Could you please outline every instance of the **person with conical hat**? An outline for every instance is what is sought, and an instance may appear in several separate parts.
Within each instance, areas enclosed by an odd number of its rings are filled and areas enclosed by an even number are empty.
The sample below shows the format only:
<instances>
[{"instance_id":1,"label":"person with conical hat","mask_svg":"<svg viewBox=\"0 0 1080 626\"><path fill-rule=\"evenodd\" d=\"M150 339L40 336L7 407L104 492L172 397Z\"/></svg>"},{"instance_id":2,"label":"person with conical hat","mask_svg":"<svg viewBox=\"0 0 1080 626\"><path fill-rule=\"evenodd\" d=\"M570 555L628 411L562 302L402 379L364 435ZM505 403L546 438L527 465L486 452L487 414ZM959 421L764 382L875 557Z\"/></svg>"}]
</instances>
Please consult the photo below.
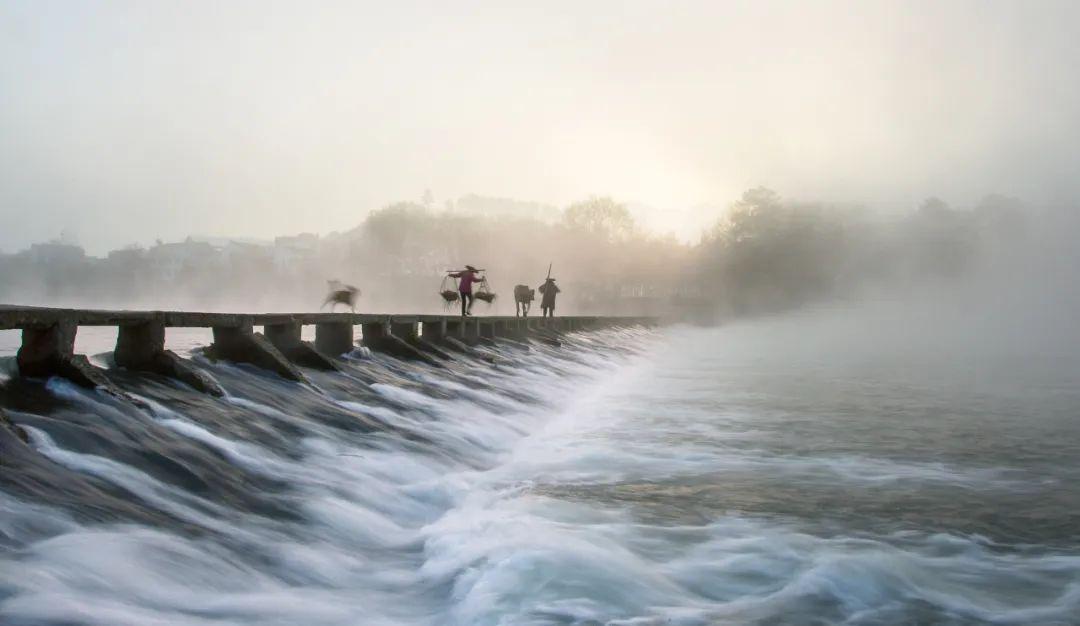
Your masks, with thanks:
<instances>
[{"instance_id":1,"label":"person with conical hat","mask_svg":"<svg viewBox=\"0 0 1080 626\"><path fill-rule=\"evenodd\" d=\"M458 288L460 297L462 316L470 316L473 299L472 285L480 280L478 273L484 270L479 270L470 265L465 265L466 269L458 272L449 272L450 277L459 278Z\"/></svg>"},{"instance_id":2,"label":"person with conical hat","mask_svg":"<svg viewBox=\"0 0 1080 626\"><path fill-rule=\"evenodd\" d=\"M556 296L561 290L555 283L555 279L549 276L545 281L537 290L542 294L541 308L543 317L553 317L555 308Z\"/></svg>"}]
</instances>

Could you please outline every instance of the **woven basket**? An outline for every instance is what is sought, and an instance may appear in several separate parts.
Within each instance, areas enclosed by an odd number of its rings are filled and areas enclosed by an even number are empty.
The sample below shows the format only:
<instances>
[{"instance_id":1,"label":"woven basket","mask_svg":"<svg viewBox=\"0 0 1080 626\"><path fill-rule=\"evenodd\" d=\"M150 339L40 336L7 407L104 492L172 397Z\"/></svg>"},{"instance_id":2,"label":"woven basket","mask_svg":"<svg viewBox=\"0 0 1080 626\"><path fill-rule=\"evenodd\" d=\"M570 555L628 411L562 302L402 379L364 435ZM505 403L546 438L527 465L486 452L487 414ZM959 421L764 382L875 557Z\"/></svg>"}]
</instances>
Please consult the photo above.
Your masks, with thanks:
<instances>
[{"instance_id":1,"label":"woven basket","mask_svg":"<svg viewBox=\"0 0 1080 626\"><path fill-rule=\"evenodd\" d=\"M490 304L496 297L496 293L486 292L477 292L474 297L485 302Z\"/></svg>"},{"instance_id":2,"label":"woven basket","mask_svg":"<svg viewBox=\"0 0 1080 626\"><path fill-rule=\"evenodd\" d=\"M455 302L459 300L459 295L457 291L447 289L440 292L441 297L443 298L445 302L450 303Z\"/></svg>"}]
</instances>

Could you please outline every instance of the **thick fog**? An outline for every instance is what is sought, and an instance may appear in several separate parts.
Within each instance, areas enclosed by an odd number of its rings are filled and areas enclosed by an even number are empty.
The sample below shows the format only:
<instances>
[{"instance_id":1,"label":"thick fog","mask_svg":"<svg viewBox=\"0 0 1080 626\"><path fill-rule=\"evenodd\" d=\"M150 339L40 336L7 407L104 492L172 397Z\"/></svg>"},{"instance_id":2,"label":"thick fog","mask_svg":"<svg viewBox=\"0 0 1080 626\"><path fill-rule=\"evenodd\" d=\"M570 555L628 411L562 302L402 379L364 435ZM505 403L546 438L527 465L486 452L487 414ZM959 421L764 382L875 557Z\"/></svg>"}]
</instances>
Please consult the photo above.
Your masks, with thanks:
<instances>
[{"instance_id":1,"label":"thick fog","mask_svg":"<svg viewBox=\"0 0 1080 626\"><path fill-rule=\"evenodd\" d=\"M932 194L966 205L991 192L1017 196L1033 203L1074 197L1080 96L1075 70L1080 48L1075 32L1080 10L1072 2L709 2L693 3L629 2L545 3L534 7L472 3L91 3L14 1L0 7L0 212L18 225L0 230L0 250L9 253L65 234L95 255L130 244L180 240L189 235L259 238L349 230L370 211L432 190L439 203L470 193L533 200L561 207L595 194L612 196L640 208L642 223L690 240L744 190L762 184L801 199L861 203L904 211Z\"/></svg>"},{"instance_id":2,"label":"thick fog","mask_svg":"<svg viewBox=\"0 0 1080 626\"><path fill-rule=\"evenodd\" d=\"M1080 189L1073 174L1080 160L1077 6L1068 2L860 2L546 3L542 6L423 3L273 3L7 2L0 12L0 302L24 304L263 310L316 309L331 278L359 286L361 310L439 311L442 275L467 263L486 268L498 297L490 312L510 313L514 284L539 285L549 266L564 290L560 312L644 312L706 322L926 294L928 302L977 302L1064 327L1077 308L1070 229Z\"/></svg>"}]
</instances>

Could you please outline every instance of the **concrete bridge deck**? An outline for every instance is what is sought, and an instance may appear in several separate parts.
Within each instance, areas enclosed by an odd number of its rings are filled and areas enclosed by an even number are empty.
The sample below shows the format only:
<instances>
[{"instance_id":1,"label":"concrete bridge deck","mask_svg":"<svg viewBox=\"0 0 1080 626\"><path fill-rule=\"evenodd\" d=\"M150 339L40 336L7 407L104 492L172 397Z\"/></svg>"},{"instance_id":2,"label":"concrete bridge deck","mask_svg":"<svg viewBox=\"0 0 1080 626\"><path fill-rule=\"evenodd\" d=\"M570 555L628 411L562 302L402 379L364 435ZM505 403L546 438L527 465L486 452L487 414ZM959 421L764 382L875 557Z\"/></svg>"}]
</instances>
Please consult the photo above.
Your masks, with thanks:
<instances>
[{"instance_id":1,"label":"concrete bridge deck","mask_svg":"<svg viewBox=\"0 0 1080 626\"><path fill-rule=\"evenodd\" d=\"M361 327L362 345L370 350L440 366L475 344L502 339L525 343L533 339L557 345L559 333L609 327L655 325L659 320L649 317L585 316L535 317L341 313L266 313L262 314L165 311L93 310L0 305L0 330L21 329L23 342L16 358L21 376L37 377L61 375L87 387L110 387L102 370L91 365L84 356L74 354L75 335L79 326L116 326L119 334L113 355L116 366L176 378L197 389L217 395L224 393L210 377L187 361L165 349L165 329L171 327L212 328L215 341L206 350L207 357L251 364L274 372L289 380L304 381L305 377L298 366L330 370L338 369L336 359L357 347L355 327ZM301 341L302 326L315 325L315 342ZM254 333L255 326L262 326L264 333Z\"/></svg>"},{"instance_id":2,"label":"concrete bridge deck","mask_svg":"<svg viewBox=\"0 0 1080 626\"><path fill-rule=\"evenodd\" d=\"M78 326L120 326L153 322L169 327L181 327L200 328L258 326L297 323L304 325L316 325L320 323L350 323L355 326L367 323L436 323L469 320L486 323L544 319L537 316L526 318L511 316L476 316L465 318L455 315L347 313L239 313L168 311L75 309L9 305L0 304L0 330L22 329L48 326L62 322L73 323ZM621 316L558 316L550 319L552 324L577 326L598 323L609 325L638 325L658 322L656 318Z\"/></svg>"}]
</instances>

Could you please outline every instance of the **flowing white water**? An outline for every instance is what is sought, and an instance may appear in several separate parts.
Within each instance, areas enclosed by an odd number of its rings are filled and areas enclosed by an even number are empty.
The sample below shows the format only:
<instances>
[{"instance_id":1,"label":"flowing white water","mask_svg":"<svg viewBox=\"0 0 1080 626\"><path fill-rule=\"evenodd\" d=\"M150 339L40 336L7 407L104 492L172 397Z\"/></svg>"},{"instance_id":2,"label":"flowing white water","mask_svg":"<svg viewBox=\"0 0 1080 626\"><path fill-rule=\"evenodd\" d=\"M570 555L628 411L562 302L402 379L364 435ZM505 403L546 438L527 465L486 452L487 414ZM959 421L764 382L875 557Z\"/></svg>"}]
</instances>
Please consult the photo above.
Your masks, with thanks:
<instances>
[{"instance_id":1,"label":"flowing white water","mask_svg":"<svg viewBox=\"0 0 1080 626\"><path fill-rule=\"evenodd\" d=\"M27 424L34 448L48 459L173 520L167 523L102 520L91 512L0 492L0 617L5 623L170 624L635 624L796 623L1075 623L1080 610L1080 543L1077 536L1077 426L1062 427L1080 406L1077 389L1047 374L1038 393L1026 394L1002 384L973 390L951 364L894 362L895 354L844 358L766 349L778 326L762 325L709 330L673 328L662 333L608 332L511 356L513 367L475 364L452 373L389 363L386 377L352 394L362 371L318 382L315 389L262 380L217 365L231 396L213 405L150 398L136 417L107 417L117 429L147 428L170 458L183 460L188 447L213 454L216 472L238 471L277 508L239 501L209 489L186 488L128 464L143 458L99 454L120 447L77 450L79 440L50 421L12 410L12 419ZM94 417L121 411L96 395L53 380L49 392ZM401 429L349 432L313 418L305 402L324 402L318 410L377 420Z\"/></svg>"}]
</instances>

